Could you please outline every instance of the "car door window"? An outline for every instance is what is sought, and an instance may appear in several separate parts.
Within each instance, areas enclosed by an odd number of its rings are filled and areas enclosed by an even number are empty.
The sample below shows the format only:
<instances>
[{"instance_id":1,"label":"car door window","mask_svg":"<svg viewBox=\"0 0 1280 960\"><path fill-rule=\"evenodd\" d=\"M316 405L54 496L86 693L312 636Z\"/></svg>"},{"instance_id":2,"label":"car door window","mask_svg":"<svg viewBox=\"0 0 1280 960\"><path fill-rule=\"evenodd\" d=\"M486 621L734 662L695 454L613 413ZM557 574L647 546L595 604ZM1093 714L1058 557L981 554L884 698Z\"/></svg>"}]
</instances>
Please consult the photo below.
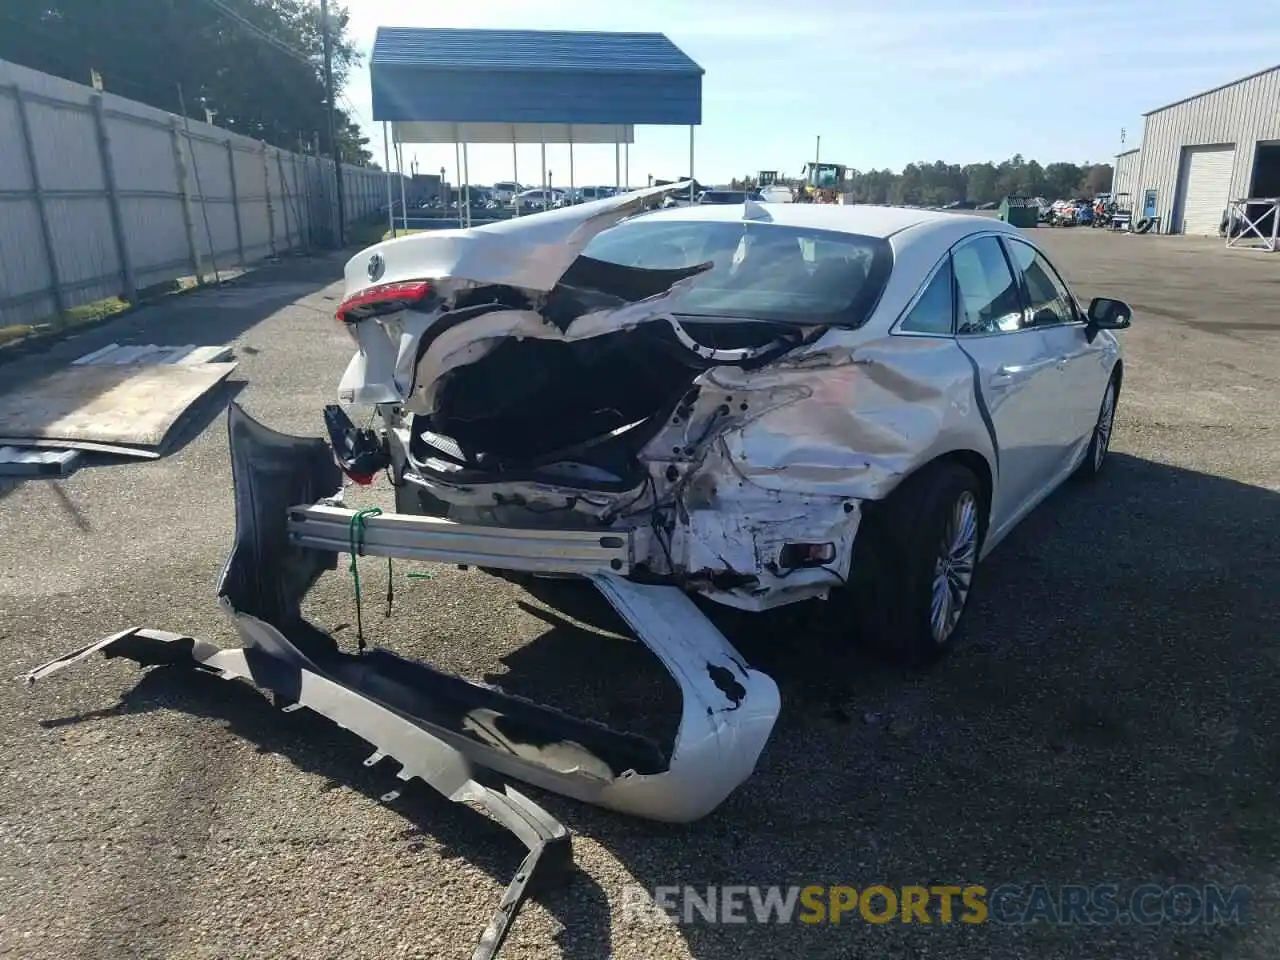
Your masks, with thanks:
<instances>
[{"instance_id":1,"label":"car door window","mask_svg":"<svg viewBox=\"0 0 1280 960\"><path fill-rule=\"evenodd\" d=\"M998 240L991 235L967 242L952 252L952 261L955 283L957 333L967 335L1013 332L1021 329L1023 317L1022 300L1018 285Z\"/></svg>"},{"instance_id":2,"label":"car door window","mask_svg":"<svg viewBox=\"0 0 1280 960\"><path fill-rule=\"evenodd\" d=\"M1028 326L1043 326L1075 322L1079 319L1071 296L1065 284L1045 257L1031 245L1021 240L1007 239L1007 246L1016 269L1020 271L1027 291L1029 302Z\"/></svg>"},{"instance_id":3,"label":"car door window","mask_svg":"<svg viewBox=\"0 0 1280 960\"><path fill-rule=\"evenodd\" d=\"M949 257L935 273L919 298L904 318L900 328L905 331L946 336L950 336L953 328L953 280Z\"/></svg>"}]
</instances>

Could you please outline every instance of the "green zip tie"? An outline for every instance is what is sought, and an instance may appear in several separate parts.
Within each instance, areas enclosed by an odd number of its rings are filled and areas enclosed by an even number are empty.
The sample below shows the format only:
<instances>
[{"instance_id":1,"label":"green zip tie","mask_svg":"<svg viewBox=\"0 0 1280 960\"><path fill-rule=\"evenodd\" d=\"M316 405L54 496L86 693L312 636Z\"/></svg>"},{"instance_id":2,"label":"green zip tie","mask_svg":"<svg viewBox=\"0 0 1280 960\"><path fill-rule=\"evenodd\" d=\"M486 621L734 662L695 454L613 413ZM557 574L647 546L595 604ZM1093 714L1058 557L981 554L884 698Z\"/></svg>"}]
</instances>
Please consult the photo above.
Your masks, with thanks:
<instances>
[{"instance_id":1,"label":"green zip tie","mask_svg":"<svg viewBox=\"0 0 1280 960\"><path fill-rule=\"evenodd\" d=\"M350 557L349 570L352 575L357 626L357 642L358 650L362 655L366 648L363 632L362 617L362 591L357 559L363 543L367 518L382 515L382 508L371 507L358 510L353 515L349 524L349 549ZM390 559L387 560L390 568Z\"/></svg>"},{"instance_id":2,"label":"green zip tie","mask_svg":"<svg viewBox=\"0 0 1280 960\"><path fill-rule=\"evenodd\" d=\"M419 572L411 571L406 574L407 578L412 579L417 579L430 580L434 579L434 574L430 572Z\"/></svg>"}]
</instances>

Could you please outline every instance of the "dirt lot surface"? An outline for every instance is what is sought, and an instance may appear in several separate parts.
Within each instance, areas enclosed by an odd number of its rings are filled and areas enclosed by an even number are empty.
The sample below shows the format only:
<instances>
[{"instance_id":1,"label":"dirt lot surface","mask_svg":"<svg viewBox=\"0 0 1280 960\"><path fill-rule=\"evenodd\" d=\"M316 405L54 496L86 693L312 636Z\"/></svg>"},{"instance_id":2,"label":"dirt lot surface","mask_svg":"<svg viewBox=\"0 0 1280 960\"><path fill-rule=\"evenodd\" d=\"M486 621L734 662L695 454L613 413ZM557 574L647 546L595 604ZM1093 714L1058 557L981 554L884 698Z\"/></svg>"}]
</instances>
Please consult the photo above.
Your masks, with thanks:
<instances>
[{"instance_id":1,"label":"dirt lot surface","mask_svg":"<svg viewBox=\"0 0 1280 960\"><path fill-rule=\"evenodd\" d=\"M1280 695L1280 257L1224 250L1219 242L1042 230L1037 234L1081 294L1126 297L1136 308L1112 461L1098 484L1060 490L989 558L965 647L928 676L912 678L773 625L731 635L747 656L778 678L785 708L755 775L707 820L682 828L645 824L531 790L575 834L576 879L523 912L502 955L514 958L1037 958L1280 957ZM519 861L520 846L496 826L421 789L389 805L378 801L395 780L361 766L365 748L319 718L277 712L254 688L182 672L94 660L26 693L15 683L0 685L0 955L18 958L465 958ZM211 593L233 530L224 424L211 413L176 454L154 463L86 469L63 483L29 483L0 491L0 668L6 677L133 623L232 641ZM626 884L1095 884L1099 885L1248 885L1253 895L1242 922L1217 926L934 924L641 925L622 916ZM660 672L637 646L568 621L510 584L452 568L401 585L394 620L369 615L371 638L457 671L618 723L675 705ZM230 388L252 414L285 431L316 434L350 348L333 319L339 264L304 260L265 269L224 290L203 292L137 313L24 362L24 377L110 342L234 343L240 363ZM316 588L310 613L330 629L353 621L350 579L338 571ZM371 593L382 592L380 563L364 563Z\"/></svg>"}]
</instances>

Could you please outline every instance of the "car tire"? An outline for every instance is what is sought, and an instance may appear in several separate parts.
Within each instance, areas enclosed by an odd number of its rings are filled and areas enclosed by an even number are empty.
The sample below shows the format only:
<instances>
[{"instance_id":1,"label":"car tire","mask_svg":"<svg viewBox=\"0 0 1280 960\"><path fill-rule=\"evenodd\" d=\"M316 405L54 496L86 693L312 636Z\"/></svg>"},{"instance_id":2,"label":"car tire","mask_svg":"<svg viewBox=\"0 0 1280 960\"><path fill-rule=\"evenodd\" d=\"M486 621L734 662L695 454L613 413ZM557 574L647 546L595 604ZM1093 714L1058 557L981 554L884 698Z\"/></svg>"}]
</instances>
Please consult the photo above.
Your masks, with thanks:
<instances>
[{"instance_id":1,"label":"car tire","mask_svg":"<svg viewBox=\"0 0 1280 960\"><path fill-rule=\"evenodd\" d=\"M1118 378L1113 375L1109 381L1099 406L1099 412L1085 456L1075 473L1075 477L1084 480L1092 480L1098 476L1105 465L1114 428L1114 419L1119 393Z\"/></svg>"},{"instance_id":2,"label":"car tire","mask_svg":"<svg viewBox=\"0 0 1280 960\"><path fill-rule=\"evenodd\" d=\"M986 491L973 471L959 462L944 459L907 478L886 500L866 503L854 550L854 576L849 589L854 625L860 643L877 654L909 668L926 668L955 646L962 635L987 526L988 508ZM934 604L945 604L943 611Z\"/></svg>"}]
</instances>

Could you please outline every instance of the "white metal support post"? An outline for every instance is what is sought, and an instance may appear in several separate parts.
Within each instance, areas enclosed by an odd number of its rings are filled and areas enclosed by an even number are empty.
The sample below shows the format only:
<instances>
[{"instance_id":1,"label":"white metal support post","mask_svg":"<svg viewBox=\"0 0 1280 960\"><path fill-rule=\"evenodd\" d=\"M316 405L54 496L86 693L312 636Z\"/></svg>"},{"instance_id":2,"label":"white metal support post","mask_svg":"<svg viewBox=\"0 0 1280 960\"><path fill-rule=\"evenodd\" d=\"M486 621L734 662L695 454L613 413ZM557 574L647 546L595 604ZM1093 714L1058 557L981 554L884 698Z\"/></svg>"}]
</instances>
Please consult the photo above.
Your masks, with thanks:
<instances>
[{"instance_id":1,"label":"white metal support post","mask_svg":"<svg viewBox=\"0 0 1280 960\"><path fill-rule=\"evenodd\" d=\"M623 174L624 184L629 191L630 189L629 166L629 141L624 144L624 172Z\"/></svg>"},{"instance_id":2,"label":"white metal support post","mask_svg":"<svg viewBox=\"0 0 1280 960\"><path fill-rule=\"evenodd\" d=\"M461 147L459 143L455 141L455 172L456 182L455 187L458 197L458 219L460 228L465 227L463 209Z\"/></svg>"},{"instance_id":3,"label":"white metal support post","mask_svg":"<svg viewBox=\"0 0 1280 960\"><path fill-rule=\"evenodd\" d=\"M615 134L615 192L621 192L621 154L619 142Z\"/></svg>"},{"instance_id":4,"label":"white metal support post","mask_svg":"<svg viewBox=\"0 0 1280 960\"><path fill-rule=\"evenodd\" d=\"M397 140L396 144L397 164L397 174L400 185L400 194L403 229L408 230L407 219L407 208L405 179L403 166L403 145Z\"/></svg>"},{"instance_id":5,"label":"white metal support post","mask_svg":"<svg viewBox=\"0 0 1280 960\"><path fill-rule=\"evenodd\" d=\"M689 198L691 203L695 201L694 187L692 183L694 176L695 142L695 127L692 123L689 128L689 175L691 183L689 191Z\"/></svg>"},{"instance_id":6,"label":"white metal support post","mask_svg":"<svg viewBox=\"0 0 1280 960\"><path fill-rule=\"evenodd\" d=\"M520 191L520 186L518 170L518 149L514 125L513 126L513 139L512 143L513 155L513 182L515 187L512 202L514 209L514 215L518 217L520 213L518 196Z\"/></svg>"},{"instance_id":7,"label":"white metal support post","mask_svg":"<svg viewBox=\"0 0 1280 960\"><path fill-rule=\"evenodd\" d=\"M547 192L548 187L547 176L546 145L545 140L540 144L541 154L541 174L540 181L542 193L541 196L544 210L550 208L550 198Z\"/></svg>"},{"instance_id":8,"label":"white metal support post","mask_svg":"<svg viewBox=\"0 0 1280 960\"><path fill-rule=\"evenodd\" d=\"M466 224L468 228L472 225L471 206L469 184L469 173L468 146L465 142L462 144L463 180L463 190L465 191L466 213Z\"/></svg>"},{"instance_id":9,"label":"white metal support post","mask_svg":"<svg viewBox=\"0 0 1280 960\"><path fill-rule=\"evenodd\" d=\"M572 138L572 127L570 127L569 146L569 202L573 203L575 192L574 144Z\"/></svg>"},{"instance_id":10,"label":"white metal support post","mask_svg":"<svg viewBox=\"0 0 1280 960\"><path fill-rule=\"evenodd\" d=\"M387 192L387 204L389 227L393 237L397 236L395 225L393 191L391 177L390 154L390 137L387 122L383 121L384 152L384 167Z\"/></svg>"}]
</instances>

